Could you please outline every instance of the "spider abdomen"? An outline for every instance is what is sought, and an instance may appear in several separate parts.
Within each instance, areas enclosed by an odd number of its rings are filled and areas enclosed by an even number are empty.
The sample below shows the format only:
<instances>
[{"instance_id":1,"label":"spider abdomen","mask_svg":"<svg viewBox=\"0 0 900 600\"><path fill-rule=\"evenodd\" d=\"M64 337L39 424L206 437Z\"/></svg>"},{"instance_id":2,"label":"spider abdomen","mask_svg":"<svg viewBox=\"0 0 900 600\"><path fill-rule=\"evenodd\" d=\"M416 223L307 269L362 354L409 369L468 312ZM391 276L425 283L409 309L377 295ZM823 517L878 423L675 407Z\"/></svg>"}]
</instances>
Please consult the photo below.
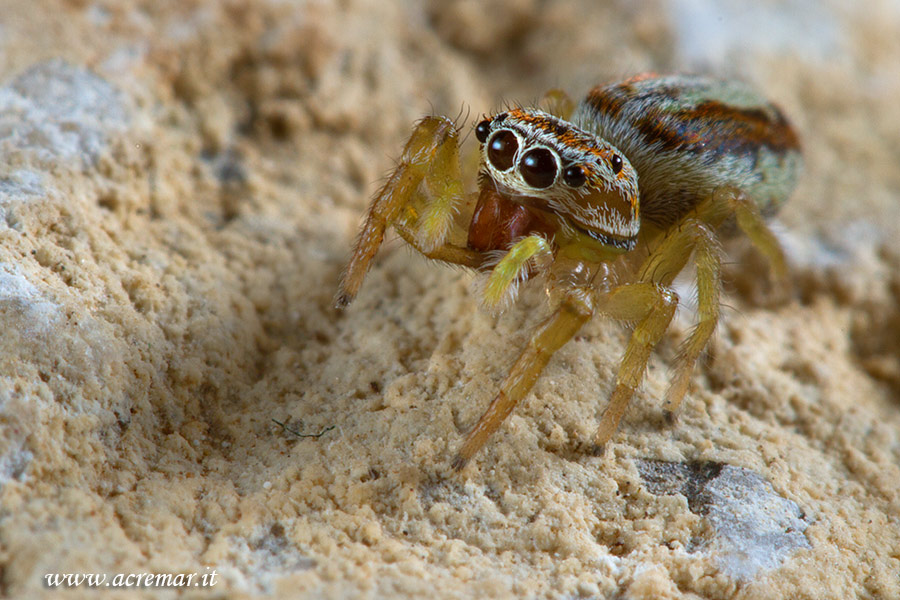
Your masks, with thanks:
<instances>
[{"instance_id":1,"label":"spider abdomen","mask_svg":"<svg viewBox=\"0 0 900 600\"><path fill-rule=\"evenodd\" d=\"M730 186L741 190L766 214L773 214L792 192L801 166L800 144L797 135L781 111L743 83L692 76L675 75L666 77L640 76L618 83L594 88L578 107L571 121L619 148L637 170L642 218L661 227L670 226L710 195L719 186Z\"/></svg>"}]
</instances>

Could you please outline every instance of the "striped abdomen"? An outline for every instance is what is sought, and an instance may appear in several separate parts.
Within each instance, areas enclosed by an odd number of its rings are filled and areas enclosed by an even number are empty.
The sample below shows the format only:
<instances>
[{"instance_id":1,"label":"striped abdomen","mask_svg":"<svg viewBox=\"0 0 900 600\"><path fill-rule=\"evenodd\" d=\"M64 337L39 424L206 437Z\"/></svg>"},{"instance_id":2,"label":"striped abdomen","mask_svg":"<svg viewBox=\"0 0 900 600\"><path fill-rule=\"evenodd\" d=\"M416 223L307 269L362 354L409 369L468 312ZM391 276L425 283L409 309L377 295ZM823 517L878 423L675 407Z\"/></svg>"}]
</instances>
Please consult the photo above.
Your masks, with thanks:
<instances>
[{"instance_id":1,"label":"striped abdomen","mask_svg":"<svg viewBox=\"0 0 900 600\"><path fill-rule=\"evenodd\" d=\"M801 165L800 147L797 135L780 110L741 83L688 76L643 76L612 85L594 88L579 106L573 118L574 123L606 140L626 155L637 171L641 214L644 219L661 226L671 225L720 185L739 187L754 200L764 213L771 214L787 199L794 187Z\"/></svg>"}]
</instances>

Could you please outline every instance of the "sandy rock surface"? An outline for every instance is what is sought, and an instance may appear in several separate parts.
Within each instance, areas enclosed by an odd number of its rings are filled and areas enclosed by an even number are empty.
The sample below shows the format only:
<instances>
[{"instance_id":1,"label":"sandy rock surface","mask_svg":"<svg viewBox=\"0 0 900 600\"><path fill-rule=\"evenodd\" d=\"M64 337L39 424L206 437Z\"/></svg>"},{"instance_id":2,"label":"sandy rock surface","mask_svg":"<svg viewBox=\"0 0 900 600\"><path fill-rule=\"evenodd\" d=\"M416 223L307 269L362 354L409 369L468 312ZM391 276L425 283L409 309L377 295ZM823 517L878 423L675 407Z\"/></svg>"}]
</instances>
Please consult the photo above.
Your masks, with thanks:
<instances>
[{"instance_id":1,"label":"sandy rock surface","mask_svg":"<svg viewBox=\"0 0 900 600\"><path fill-rule=\"evenodd\" d=\"M841 2L617 2L378 2L5 0L0 16L0 574L0 596L57 595L46 580L51 574L212 574L216 585L186 590L198 597L395 598L900 598L900 12L895 1L873 0L860 12ZM465 471L454 475L447 466L463 435L481 414L528 332L548 310L538 289L498 319L480 310L470 275L427 262L393 241L382 251L357 301L344 312L331 307L338 279L365 206L417 118L428 113L477 116L509 103L531 103L553 86L579 96L593 85L646 70L707 72L749 81L782 106L803 136L807 173L778 223L791 263L791 289L779 299L765 284L765 265L741 244L731 249L723 322L674 425L663 422L660 404L678 343L692 324L688 306L652 358L646 380L603 458L577 453L574 442L592 434L629 332L597 318L555 356L533 391ZM178 597L182 587L95 590L81 584L68 597Z\"/></svg>"}]
</instances>

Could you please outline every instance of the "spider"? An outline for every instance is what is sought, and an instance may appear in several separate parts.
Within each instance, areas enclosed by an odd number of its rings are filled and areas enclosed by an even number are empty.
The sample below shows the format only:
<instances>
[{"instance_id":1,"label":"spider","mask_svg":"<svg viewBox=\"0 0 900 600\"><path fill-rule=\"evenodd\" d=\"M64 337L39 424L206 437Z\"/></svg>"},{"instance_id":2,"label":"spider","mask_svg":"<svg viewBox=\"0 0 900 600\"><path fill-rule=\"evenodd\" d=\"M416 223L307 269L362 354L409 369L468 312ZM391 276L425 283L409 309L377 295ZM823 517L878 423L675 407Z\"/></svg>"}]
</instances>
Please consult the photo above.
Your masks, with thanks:
<instances>
[{"instance_id":1,"label":"spider","mask_svg":"<svg viewBox=\"0 0 900 600\"><path fill-rule=\"evenodd\" d=\"M520 283L543 274L553 313L536 328L481 418L468 433L451 464L456 471L462 469L528 393L554 353L596 313L634 325L612 391L588 450L599 454L615 432L629 402L641 382L651 352L669 326L679 301L672 282L693 256L696 267L697 323L680 346L663 410L670 419L685 396L695 364L719 321L721 265L719 237L741 230L768 260L775 278L786 277L785 255L765 220L790 196L802 165L798 136L780 110L742 83L693 76L644 74L610 85L594 87L577 107L560 91L548 92L549 112L533 108L512 108L479 121L474 130L481 149L477 193L465 193L459 158L459 131L452 119L429 115L416 124L396 168L372 201L335 299L338 307L346 307L356 295L389 226L423 256L487 273L482 302L488 309L499 309L514 300Z\"/></svg>"}]
</instances>

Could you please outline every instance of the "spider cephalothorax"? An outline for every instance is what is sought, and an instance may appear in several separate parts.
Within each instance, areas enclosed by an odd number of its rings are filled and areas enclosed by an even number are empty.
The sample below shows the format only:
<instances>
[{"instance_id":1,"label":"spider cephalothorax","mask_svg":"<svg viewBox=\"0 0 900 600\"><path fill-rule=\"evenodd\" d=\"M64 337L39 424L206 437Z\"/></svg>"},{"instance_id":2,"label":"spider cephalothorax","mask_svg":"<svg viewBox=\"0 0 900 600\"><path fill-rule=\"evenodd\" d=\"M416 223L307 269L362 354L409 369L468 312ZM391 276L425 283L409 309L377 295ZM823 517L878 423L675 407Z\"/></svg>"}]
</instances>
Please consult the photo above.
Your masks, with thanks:
<instances>
[{"instance_id":1,"label":"spider cephalothorax","mask_svg":"<svg viewBox=\"0 0 900 600\"><path fill-rule=\"evenodd\" d=\"M452 244L450 234L466 201L458 155L459 131L449 118L428 117L419 122L407 144L397 168L373 200L335 302L344 307L354 298L389 225L426 257L489 272L482 299L487 307L497 307L514 298L516 286L537 272L546 272L553 312L532 335L487 410L469 433L452 463L457 470L466 464L531 388L550 358L596 312L635 324L609 400L590 446L596 452L610 439L643 375L650 353L669 326L679 300L671 284L693 255L697 273L697 323L682 344L664 406L671 415L685 396L693 367L718 323L721 257L716 231L730 217L770 261L777 276L786 273L783 252L763 219L789 197L801 165L798 137L780 111L742 84L696 77L646 75L593 89L570 117L571 109L552 114L535 109L515 108L484 119L475 126L475 136L481 145L479 187L463 245ZM643 259L627 280L611 282L609 264L626 254Z\"/></svg>"},{"instance_id":2,"label":"spider cephalothorax","mask_svg":"<svg viewBox=\"0 0 900 600\"><path fill-rule=\"evenodd\" d=\"M514 109L484 120L476 126L476 137L482 144L483 173L495 184L497 191L513 201L556 216L566 241L586 236L605 246L625 251L633 249L640 228L637 175L628 160L609 143L557 117L535 109Z\"/></svg>"}]
</instances>

